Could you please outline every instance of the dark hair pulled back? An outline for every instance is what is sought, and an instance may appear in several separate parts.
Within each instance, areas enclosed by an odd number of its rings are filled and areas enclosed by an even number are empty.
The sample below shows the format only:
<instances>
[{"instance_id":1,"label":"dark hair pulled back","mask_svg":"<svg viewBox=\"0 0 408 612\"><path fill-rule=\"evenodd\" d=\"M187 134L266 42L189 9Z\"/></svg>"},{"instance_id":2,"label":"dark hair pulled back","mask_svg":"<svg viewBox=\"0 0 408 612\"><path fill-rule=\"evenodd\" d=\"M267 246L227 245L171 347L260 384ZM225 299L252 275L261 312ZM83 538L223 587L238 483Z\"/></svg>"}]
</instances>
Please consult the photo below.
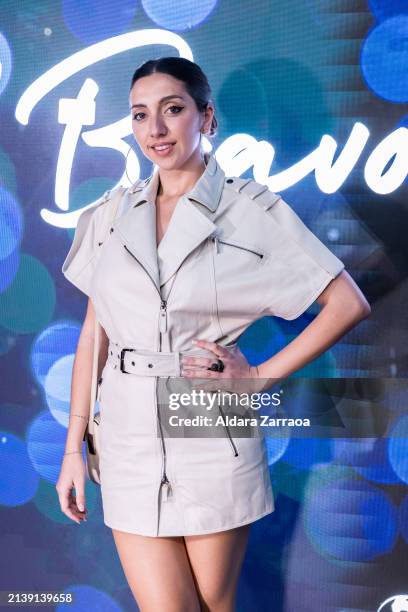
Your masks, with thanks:
<instances>
[{"instance_id":1,"label":"dark hair pulled back","mask_svg":"<svg viewBox=\"0 0 408 612\"><path fill-rule=\"evenodd\" d=\"M182 57L175 57L169 56L149 60L145 62L137 68L132 77L130 91L138 79L156 73L162 73L167 74L183 82L187 92L194 100L197 108L199 112L204 111L210 101L213 103L211 96L212 92L207 77L200 67L194 62ZM214 137L217 133L217 129L218 123L214 113L209 133L205 136Z\"/></svg>"}]
</instances>

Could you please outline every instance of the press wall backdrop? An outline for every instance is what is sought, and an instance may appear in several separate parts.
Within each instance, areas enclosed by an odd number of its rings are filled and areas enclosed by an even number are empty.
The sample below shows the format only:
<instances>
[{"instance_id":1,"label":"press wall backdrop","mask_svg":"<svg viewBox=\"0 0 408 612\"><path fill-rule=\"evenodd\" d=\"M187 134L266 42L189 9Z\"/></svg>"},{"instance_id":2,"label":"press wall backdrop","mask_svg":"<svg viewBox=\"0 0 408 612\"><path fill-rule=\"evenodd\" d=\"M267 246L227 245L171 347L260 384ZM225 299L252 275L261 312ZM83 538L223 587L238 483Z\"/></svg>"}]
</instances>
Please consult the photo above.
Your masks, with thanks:
<instances>
[{"instance_id":1,"label":"press wall backdrop","mask_svg":"<svg viewBox=\"0 0 408 612\"><path fill-rule=\"evenodd\" d=\"M0 6L0 511L2 563L0 591L75 591L76 601L69 610L137 610L117 556L110 530L103 523L99 488L88 480L86 490L90 519L79 527L61 513L55 489L60 467L68 421L72 364L87 301L60 273L81 210L111 188L149 176L152 168L133 140L128 100L131 75L142 61L166 55L179 55L196 61L207 74L212 87L219 126L217 139L204 145L216 153L227 175L251 177L281 194L317 236L341 259L372 305L372 314L326 353L292 377L304 380L341 379L347 388L346 398L357 392L356 412L374 407L389 420L384 435L335 436L300 439L290 435L267 440L276 511L253 525L238 591L238 611L315 612L408 611L408 463L407 459L408 289L408 189L408 3L404 0L256 0L250 1L212 0L174 2L158 0L2 0ZM238 342L251 364L260 363L282 348L318 314L314 306L293 322L270 317L255 322Z\"/></svg>"}]
</instances>

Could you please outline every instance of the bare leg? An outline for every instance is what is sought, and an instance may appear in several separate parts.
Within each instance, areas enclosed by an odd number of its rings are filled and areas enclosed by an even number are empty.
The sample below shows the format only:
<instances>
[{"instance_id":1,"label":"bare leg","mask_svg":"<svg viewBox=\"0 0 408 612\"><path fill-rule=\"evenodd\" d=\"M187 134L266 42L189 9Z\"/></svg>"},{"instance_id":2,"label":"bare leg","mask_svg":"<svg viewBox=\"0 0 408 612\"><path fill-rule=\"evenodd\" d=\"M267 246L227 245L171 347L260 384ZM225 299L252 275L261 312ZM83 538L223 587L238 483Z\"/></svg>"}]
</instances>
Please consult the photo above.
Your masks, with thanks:
<instances>
[{"instance_id":1,"label":"bare leg","mask_svg":"<svg viewBox=\"0 0 408 612\"><path fill-rule=\"evenodd\" d=\"M141 612L200 612L200 606L183 538L179 537L150 537L125 532L112 529L116 547L127 580Z\"/></svg>"},{"instance_id":2,"label":"bare leg","mask_svg":"<svg viewBox=\"0 0 408 612\"><path fill-rule=\"evenodd\" d=\"M250 525L246 525L218 533L194 536L184 536L187 551L203 612L233 612L235 607L235 598L237 585L246 549Z\"/></svg>"}]
</instances>

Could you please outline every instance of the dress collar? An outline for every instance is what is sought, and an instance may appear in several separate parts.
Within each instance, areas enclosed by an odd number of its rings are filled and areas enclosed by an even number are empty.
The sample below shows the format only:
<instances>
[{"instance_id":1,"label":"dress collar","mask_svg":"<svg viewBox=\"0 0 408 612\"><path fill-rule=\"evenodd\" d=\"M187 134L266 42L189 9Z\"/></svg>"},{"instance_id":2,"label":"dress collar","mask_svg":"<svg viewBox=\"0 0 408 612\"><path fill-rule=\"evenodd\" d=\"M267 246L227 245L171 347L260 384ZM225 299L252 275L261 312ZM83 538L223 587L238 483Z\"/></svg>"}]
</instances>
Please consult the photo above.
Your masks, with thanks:
<instances>
[{"instance_id":1,"label":"dress collar","mask_svg":"<svg viewBox=\"0 0 408 612\"><path fill-rule=\"evenodd\" d=\"M206 168L191 190L184 194L188 199L193 200L207 207L210 211L214 212L217 208L220 201L225 179L225 174L212 153L204 153L204 159L206 163ZM155 165L151 176L141 183L138 180L130 189L131 193L137 194L136 198L132 199L132 206L137 206L143 202L155 203L159 182L159 167Z\"/></svg>"}]
</instances>

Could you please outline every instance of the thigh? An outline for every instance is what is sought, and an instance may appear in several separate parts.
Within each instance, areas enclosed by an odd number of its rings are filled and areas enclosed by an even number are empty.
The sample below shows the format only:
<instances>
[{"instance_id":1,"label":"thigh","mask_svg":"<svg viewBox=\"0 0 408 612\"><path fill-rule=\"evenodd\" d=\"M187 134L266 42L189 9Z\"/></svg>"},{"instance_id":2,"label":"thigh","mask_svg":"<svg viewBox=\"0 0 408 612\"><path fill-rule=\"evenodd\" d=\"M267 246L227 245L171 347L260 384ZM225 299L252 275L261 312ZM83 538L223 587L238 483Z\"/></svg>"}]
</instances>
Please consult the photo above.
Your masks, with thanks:
<instances>
[{"instance_id":1,"label":"thigh","mask_svg":"<svg viewBox=\"0 0 408 612\"><path fill-rule=\"evenodd\" d=\"M160 610L164 612L200 612L199 601L184 543L183 537L152 537L129 533L112 529L115 543L126 578L139 607L142 612L156 612Z\"/></svg>"},{"instance_id":2,"label":"thigh","mask_svg":"<svg viewBox=\"0 0 408 612\"><path fill-rule=\"evenodd\" d=\"M184 536L187 551L197 589L202 606L202 610L214 612L229 612L234 609L235 599L235 593L246 549L250 524L218 533L195 536Z\"/></svg>"}]
</instances>

